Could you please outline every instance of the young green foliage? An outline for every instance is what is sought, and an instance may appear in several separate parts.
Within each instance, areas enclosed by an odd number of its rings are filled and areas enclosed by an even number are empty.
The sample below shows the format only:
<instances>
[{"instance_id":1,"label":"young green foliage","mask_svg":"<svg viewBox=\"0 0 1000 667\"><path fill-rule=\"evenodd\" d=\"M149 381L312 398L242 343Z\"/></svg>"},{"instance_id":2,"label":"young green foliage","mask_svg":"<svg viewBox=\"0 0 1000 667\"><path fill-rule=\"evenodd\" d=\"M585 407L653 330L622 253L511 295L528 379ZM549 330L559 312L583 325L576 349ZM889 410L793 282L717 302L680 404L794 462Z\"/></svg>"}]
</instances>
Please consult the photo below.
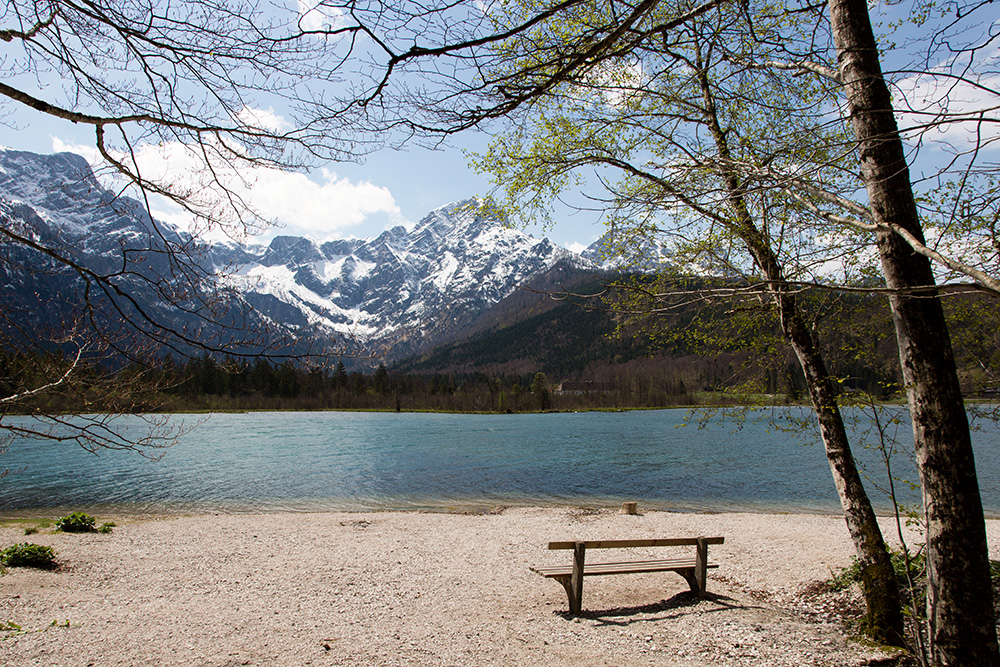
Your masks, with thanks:
<instances>
[{"instance_id":1,"label":"young green foliage","mask_svg":"<svg viewBox=\"0 0 1000 667\"><path fill-rule=\"evenodd\" d=\"M28 543L22 543L10 546L0 551L0 563L10 567L30 567L42 569L53 569L56 565L56 554L52 547Z\"/></svg>"},{"instance_id":2,"label":"young green foliage","mask_svg":"<svg viewBox=\"0 0 1000 667\"><path fill-rule=\"evenodd\" d=\"M77 533L82 532L94 532L97 530L95 526L96 521L91 515L81 512L75 512L56 520L56 531Z\"/></svg>"}]
</instances>

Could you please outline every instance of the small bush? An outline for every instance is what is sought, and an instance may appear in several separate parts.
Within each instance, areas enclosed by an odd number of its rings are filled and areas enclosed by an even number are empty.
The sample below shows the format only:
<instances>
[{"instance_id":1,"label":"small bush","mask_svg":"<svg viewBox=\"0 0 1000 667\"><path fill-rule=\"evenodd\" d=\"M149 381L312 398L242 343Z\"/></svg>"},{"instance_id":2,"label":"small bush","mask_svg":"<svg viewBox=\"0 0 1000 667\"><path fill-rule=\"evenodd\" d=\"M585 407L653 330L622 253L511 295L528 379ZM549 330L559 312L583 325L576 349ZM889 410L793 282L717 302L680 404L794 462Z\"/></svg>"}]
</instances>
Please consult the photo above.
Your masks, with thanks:
<instances>
[{"instance_id":1,"label":"small bush","mask_svg":"<svg viewBox=\"0 0 1000 667\"><path fill-rule=\"evenodd\" d=\"M991 579L994 586L1000 585L1000 561L994 560L990 560L990 565Z\"/></svg>"},{"instance_id":2,"label":"small bush","mask_svg":"<svg viewBox=\"0 0 1000 667\"><path fill-rule=\"evenodd\" d=\"M904 615L910 616L914 614L914 608L918 620L925 620L924 615L927 583L926 578L926 557L922 548L918 551L909 555L909 579L907 575L906 559L902 550L890 549L890 555L902 597ZM861 572L860 565L856 558L851 565L842 569L829 580L829 588L833 591L842 590L856 583L861 584ZM990 571L996 606L1000 611L1000 561L990 560ZM910 582L914 584L910 589Z\"/></svg>"},{"instance_id":3,"label":"small bush","mask_svg":"<svg viewBox=\"0 0 1000 667\"><path fill-rule=\"evenodd\" d=\"M0 562L10 567L32 567L44 569L51 569L55 567L55 561L56 553L51 547L27 543L13 545L0 552Z\"/></svg>"},{"instance_id":4,"label":"small bush","mask_svg":"<svg viewBox=\"0 0 1000 667\"><path fill-rule=\"evenodd\" d=\"M909 589L909 581L912 580L915 586L922 589L926 585L925 576L925 556L922 550L909 554L909 570L910 580L907 579L907 558L902 550L889 548L890 559L893 566L900 589L905 591ZM832 577L829 583L830 589L834 591L843 590L855 583L860 584L862 579L860 563L855 557L851 565L842 569Z\"/></svg>"},{"instance_id":5,"label":"small bush","mask_svg":"<svg viewBox=\"0 0 1000 667\"><path fill-rule=\"evenodd\" d=\"M113 522L107 522L103 523L97 528L97 532L102 533L111 533L116 524L112 521Z\"/></svg>"},{"instance_id":6,"label":"small bush","mask_svg":"<svg viewBox=\"0 0 1000 667\"><path fill-rule=\"evenodd\" d=\"M95 518L83 512L75 512L67 516L58 519L56 526L56 530L64 532L95 532Z\"/></svg>"},{"instance_id":7,"label":"small bush","mask_svg":"<svg viewBox=\"0 0 1000 667\"><path fill-rule=\"evenodd\" d=\"M24 535L30 535L34 534L38 532L38 528L36 527L26 527L24 530Z\"/></svg>"}]
</instances>

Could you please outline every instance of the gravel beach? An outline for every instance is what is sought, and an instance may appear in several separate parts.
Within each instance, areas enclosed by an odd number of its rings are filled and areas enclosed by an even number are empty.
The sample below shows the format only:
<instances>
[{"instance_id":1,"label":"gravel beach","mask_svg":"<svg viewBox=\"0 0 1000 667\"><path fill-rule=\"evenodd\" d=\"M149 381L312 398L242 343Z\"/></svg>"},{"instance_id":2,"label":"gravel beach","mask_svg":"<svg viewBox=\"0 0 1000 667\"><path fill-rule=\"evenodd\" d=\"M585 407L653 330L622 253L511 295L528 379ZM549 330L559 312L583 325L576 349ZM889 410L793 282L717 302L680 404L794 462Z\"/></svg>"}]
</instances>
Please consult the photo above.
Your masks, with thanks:
<instances>
[{"instance_id":1,"label":"gravel beach","mask_svg":"<svg viewBox=\"0 0 1000 667\"><path fill-rule=\"evenodd\" d=\"M0 664L14 666L194 665L199 666L272 665L570 666L875 665L888 654L849 639L838 611L857 602L857 593L817 594L815 584L850 562L852 551L843 519L837 516L644 512L632 517L612 509L498 508L486 514L400 512L207 515L120 520L111 534L62 534L46 529L25 537L23 522L0 525L0 548L25 541L54 546L61 566L53 572L11 567L0 582ZM570 552L546 550L549 540L724 535L726 544L710 548L709 595L698 601L675 572L586 578L581 618L569 618L563 587L528 570L530 565L568 563ZM999 521L989 521L991 552L998 553ZM887 518L886 535L896 532ZM594 551L591 560L607 559Z\"/></svg>"}]
</instances>

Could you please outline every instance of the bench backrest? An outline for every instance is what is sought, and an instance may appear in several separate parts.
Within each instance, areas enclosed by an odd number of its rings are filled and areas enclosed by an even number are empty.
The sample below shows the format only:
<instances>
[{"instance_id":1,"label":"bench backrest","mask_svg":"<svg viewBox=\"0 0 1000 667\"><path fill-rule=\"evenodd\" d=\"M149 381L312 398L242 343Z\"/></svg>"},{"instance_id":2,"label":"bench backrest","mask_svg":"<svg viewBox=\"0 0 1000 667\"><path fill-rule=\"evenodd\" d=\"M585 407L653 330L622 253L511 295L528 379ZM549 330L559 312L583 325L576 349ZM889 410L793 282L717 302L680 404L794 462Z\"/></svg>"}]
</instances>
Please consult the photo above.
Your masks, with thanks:
<instances>
[{"instance_id":1,"label":"bench backrest","mask_svg":"<svg viewBox=\"0 0 1000 667\"><path fill-rule=\"evenodd\" d=\"M574 549L577 544L581 544L587 549L606 548L655 547L676 546L697 545L699 540L703 540L704 544L724 544L724 537L713 537L672 538L652 539L608 540L576 541L556 541L548 543L548 549L552 550L561 549Z\"/></svg>"}]
</instances>

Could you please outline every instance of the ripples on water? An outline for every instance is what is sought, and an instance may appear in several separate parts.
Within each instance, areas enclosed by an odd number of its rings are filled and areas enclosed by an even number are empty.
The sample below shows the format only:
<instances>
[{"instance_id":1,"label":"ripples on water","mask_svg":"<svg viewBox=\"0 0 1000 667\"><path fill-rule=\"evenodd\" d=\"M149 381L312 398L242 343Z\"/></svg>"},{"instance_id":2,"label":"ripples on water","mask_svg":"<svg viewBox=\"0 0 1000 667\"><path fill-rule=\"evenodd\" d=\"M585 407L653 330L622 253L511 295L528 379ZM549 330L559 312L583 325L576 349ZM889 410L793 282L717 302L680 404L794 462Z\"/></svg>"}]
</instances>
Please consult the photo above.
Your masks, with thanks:
<instances>
[{"instance_id":1,"label":"ripples on water","mask_svg":"<svg viewBox=\"0 0 1000 667\"><path fill-rule=\"evenodd\" d=\"M74 445L18 439L0 459L0 469L18 471L0 480L0 513L15 514L86 508L112 513L237 512L405 509L477 509L500 505L574 505L615 506L625 500L638 500L645 507L690 511L744 510L838 512L839 505L823 449L815 433L787 434L768 425L767 420L749 422L739 429L732 423L684 426L685 410L508 415L474 415L319 412L212 414L155 462L129 452L103 452L97 457ZM1000 515L1000 466L996 455L1000 431L991 424L987 430L975 434L980 481L986 509ZM885 474L876 451L856 451L873 480L884 486ZM893 468L903 479L916 479L911 456L896 454ZM878 509L888 510L891 502L869 482L869 492ZM920 498L906 486L904 501L916 505ZM195 423L205 417L177 415L174 420ZM900 425L905 453L909 426Z\"/></svg>"}]
</instances>

